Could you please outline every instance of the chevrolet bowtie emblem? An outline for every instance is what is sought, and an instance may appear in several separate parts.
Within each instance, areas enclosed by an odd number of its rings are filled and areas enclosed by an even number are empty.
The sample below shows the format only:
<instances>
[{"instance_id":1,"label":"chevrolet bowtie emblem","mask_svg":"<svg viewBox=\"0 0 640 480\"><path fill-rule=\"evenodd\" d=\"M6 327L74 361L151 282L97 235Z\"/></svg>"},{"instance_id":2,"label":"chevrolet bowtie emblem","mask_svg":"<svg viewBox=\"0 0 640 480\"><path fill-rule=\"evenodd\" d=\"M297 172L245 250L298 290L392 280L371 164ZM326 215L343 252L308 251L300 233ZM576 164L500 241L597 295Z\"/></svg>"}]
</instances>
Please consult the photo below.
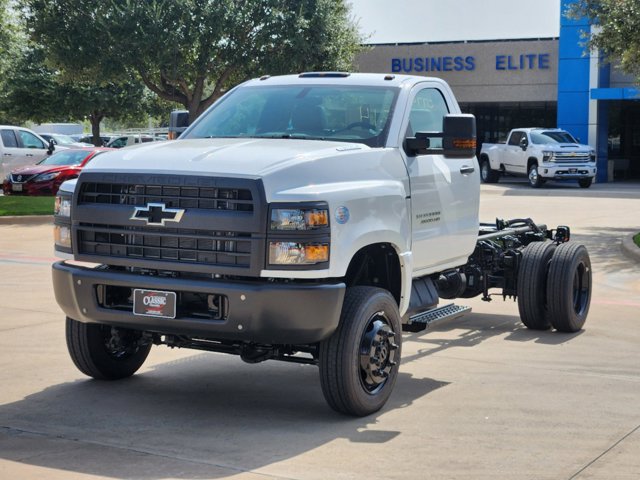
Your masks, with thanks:
<instances>
[{"instance_id":1,"label":"chevrolet bowtie emblem","mask_svg":"<svg viewBox=\"0 0 640 480\"><path fill-rule=\"evenodd\" d=\"M149 203L144 207L136 207L134 212L130 219L133 220L143 220L149 225L160 225L164 226L166 222L180 222L181 219L185 211L184 209L175 209L167 208L165 204L161 203Z\"/></svg>"}]
</instances>

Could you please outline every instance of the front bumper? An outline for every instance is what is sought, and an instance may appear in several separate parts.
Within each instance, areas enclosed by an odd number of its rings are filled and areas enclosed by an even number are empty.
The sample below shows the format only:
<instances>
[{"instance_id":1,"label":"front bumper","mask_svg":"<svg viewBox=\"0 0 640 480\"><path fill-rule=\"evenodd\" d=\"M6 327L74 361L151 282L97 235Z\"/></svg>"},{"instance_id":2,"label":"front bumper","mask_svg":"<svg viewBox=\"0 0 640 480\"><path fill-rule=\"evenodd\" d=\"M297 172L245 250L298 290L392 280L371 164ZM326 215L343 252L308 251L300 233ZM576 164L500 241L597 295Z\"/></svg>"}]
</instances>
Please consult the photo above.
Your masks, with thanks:
<instances>
[{"instance_id":1,"label":"front bumper","mask_svg":"<svg viewBox=\"0 0 640 480\"><path fill-rule=\"evenodd\" d=\"M330 336L338 326L345 290L345 283L272 283L262 280L256 282L181 278L140 275L126 272L84 267L63 262L53 263L53 283L56 300L67 316L83 323L100 323L139 330L211 339L253 342L267 344L306 344L318 342ZM134 315L132 310L126 311L106 307L99 299L99 290L106 286L180 292L195 292L225 297L227 306L225 318L215 320L179 315L173 319Z\"/></svg>"},{"instance_id":2,"label":"front bumper","mask_svg":"<svg viewBox=\"0 0 640 480\"><path fill-rule=\"evenodd\" d=\"M597 169L594 163L586 164L569 164L543 163L541 167L538 170L538 174L543 178L559 180L560 179L578 179L596 177Z\"/></svg>"},{"instance_id":3,"label":"front bumper","mask_svg":"<svg viewBox=\"0 0 640 480\"><path fill-rule=\"evenodd\" d=\"M15 183L4 180L2 188L5 195L28 195L32 196L41 195L54 195L57 193L60 183L53 180L42 182L34 182L30 181L22 183Z\"/></svg>"}]
</instances>

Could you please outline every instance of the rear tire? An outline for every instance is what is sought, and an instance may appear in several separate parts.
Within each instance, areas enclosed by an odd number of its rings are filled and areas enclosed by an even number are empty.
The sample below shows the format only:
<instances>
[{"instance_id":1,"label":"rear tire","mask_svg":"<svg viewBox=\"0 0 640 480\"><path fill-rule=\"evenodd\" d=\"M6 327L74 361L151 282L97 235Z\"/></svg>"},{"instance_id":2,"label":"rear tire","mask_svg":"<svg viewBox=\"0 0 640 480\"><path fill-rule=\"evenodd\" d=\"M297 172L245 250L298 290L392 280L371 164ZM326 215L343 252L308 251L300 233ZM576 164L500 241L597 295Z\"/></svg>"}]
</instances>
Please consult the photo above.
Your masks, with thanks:
<instances>
[{"instance_id":1,"label":"rear tire","mask_svg":"<svg viewBox=\"0 0 640 480\"><path fill-rule=\"evenodd\" d=\"M583 178L578 180L578 183L581 188L588 188L592 185L593 179L594 178L590 177L588 178Z\"/></svg>"},{"instance_id":2,"label":"rear tire","mask_svg":"<svg viewBox=\"0 0 640 480\"><path fill-rule=\"evenodd\" d=\"M380 288L359 286L347 289L338 328L330 337L320 343L319 357L320 377L323 394L330 407L338 412L355 416L364 416L374 413L384 406L392 392L397 377L401 355L401 323L397 304L389 292Z\"/></svg>"},{"instance_id":3,"label":"rear tire","mask_svg":"<svg viewBox=\"0 0 640 480\"><path fill-rule=\"evenodd\" d=\"M496 183L499 181L500 173L501 172L491 169L489 160L483 157L480 164L480 173L481 179L483 183Z\"/></svg>"},{"instance_id":4,"label":"rear tire","mask_svg":"<svg viewBox=\"0 0 640 480\"><path fill-rule=\"evenodd\" d=\"M590 259L586 248L582 245L565 243L558 247L550 263L547 287L547 293L549 320L555 329L562 332L577 332L582 328L586 320L590 306L592 283L592 276Z\"/></svg>"},{"instance_id":5,"label":"rear tire","mask_svg":"<svg viewBox=\"0 0 640 480\"><path fill-rule=\"evenodd\" d=\"M532 242L523 251L517 282L517 293L519 313L522 322L527 328L535 330L548 330L551 326L548 316L547 307L547 278L550 262L554 254L556 247L552 242Z\"/></svg>"},{"instance_id":6,"label":"rear tire","mask_svg":"<svg viewBox=\"0 0 640 480\"><path fill-rule=\"evenodd\" d=\"M134 374L142 365L146 359L151 348L151 342L143 340L141 332L133 330L114 328L108 325L82 323L67 317L66 322L66 340L69 353L76 367L84 374L99 380L114 380L128 377Z\"/></svg>"},{"instance_id":7,"label":"rear tire","mask_svg":"<svg viewBox=\"0 0 640 480\"><path fill-rule=\"evenodd\" d=\"M539 175L538 166L535 162L529 166L528 171L528 177L529 183L532 188L539 188L543 186L546 181Z\"/></svg>"}]
</instances>

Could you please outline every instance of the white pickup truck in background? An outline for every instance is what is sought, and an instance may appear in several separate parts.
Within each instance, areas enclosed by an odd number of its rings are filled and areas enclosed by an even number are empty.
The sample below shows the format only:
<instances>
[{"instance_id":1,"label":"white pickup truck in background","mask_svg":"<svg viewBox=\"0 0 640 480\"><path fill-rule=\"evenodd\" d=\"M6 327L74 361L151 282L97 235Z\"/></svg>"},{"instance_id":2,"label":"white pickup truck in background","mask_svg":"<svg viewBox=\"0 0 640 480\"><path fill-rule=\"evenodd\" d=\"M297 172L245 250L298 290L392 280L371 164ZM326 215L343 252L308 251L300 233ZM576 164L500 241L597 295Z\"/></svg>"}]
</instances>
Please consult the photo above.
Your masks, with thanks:
<instances>
[{"instance_id":1,"label":"white pickup truck in background","mask_svg":"<svg viewBox=\"0 0 640 480\"><path fill-rule=\"evenodd\" d=\"M527 176L531 186L538 189L548 180L561 180L568 179L577 180L581 188L590 187L596 174L596 158L594 149L587 145L582 145L569 133L560 129L530 128L520 128L511 131L506 143L502 144L483 143L480 155L481 180L485 183L496 183L502 174L506 174Z\"/></svg>"}]
</instances>

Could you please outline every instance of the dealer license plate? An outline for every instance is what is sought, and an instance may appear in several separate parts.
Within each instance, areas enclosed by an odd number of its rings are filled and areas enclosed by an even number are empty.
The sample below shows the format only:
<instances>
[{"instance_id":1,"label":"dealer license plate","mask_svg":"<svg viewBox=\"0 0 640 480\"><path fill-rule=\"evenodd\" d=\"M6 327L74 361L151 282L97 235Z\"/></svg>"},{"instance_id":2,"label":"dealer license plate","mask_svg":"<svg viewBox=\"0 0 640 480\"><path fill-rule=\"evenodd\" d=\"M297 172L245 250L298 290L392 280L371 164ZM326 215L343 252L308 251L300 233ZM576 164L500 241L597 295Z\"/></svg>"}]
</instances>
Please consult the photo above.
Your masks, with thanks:
<instances>
[{"instance_id":1,"label":"dealer license plate","mask_svg":"<svg viewBox=\"0 0 640 480\"><path fill-rule=\"evenodd\" d=\"M12 191L19 192L20 192L23 190L23 186L22 184L14 183L12 185Z\"/></svg>"},{"instance_id":2,"label":"dealer license plate","mask_svg":"<svg viewBox=\"0 0 640 480\"><path fill-rule=\"evenodd\" d=\"M134 289L133 313L136 315L148 316L162 318L176 318L176 293L172 292L140 289Z\"/></svg>"},{"instance_id":3,"label":"dealer license plate","mask_svg":"<svg viewBox=\"0 0 640 480\"><path fill-rule=\"evenodd\" d=\"M569 173L577 173L577 169L573 168L571 169L569 169Z\"/></svg>"}]
</instances>

